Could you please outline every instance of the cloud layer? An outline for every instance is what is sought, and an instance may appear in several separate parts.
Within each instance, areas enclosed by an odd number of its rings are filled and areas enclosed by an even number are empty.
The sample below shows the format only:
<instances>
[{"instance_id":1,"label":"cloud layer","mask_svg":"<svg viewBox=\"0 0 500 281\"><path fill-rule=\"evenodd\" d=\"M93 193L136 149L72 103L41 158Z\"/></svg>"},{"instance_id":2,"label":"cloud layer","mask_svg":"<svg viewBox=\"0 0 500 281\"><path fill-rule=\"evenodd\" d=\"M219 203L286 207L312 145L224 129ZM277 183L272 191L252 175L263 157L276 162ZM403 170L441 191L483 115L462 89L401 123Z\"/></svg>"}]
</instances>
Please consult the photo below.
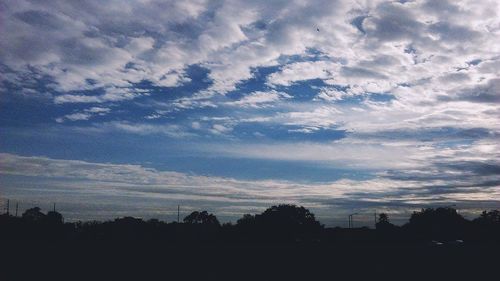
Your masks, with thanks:
<instances>
[{"instance_id":1,"label":"cloud layer","mask_svg":"<svg viewBox=\"0 0 500 281\"><path fill-rule=\"evenodd\" d=\"M273 190L285 190L317 204L338 198L359 202L378 202L389 196L400 197L403 202L422 202L465 200L465 194L480 201L497 200L500 121L500 7L498 1L360 1L105 1L70 2L54 0L42 2L8 0L1 3L0 61L0 119L4 143L0 150L9 165L1 168L3 174L36 177L79 179L100 183L109 182L138 186L137 178L147 185L158 186L181 184L202 198L230 197L233 193L256 199ZM255 193L249 182L219 178L217 171L209 178L160 172L161 162L142 163L138 166L95 164L100 161L81 162L82 143L100 151L116 142L122 137L128 146L115 146L124 154L134 151L165 151L176 156L196 174L214 158L272 161L278 166L286 162L299 162L332 170L343 168L374 178L374 182L353 181L348 184L359 191L329 193L327 186L306 185L299 188L292 183L254 183L261 187ZM193 188L206 182L233 187L208 190ZM369 197L368 184L382 185L386 189ZM41 130L57 132L57 136L43 139L34 137ZM64 150L66 162L38 156L56 154ZM68 171L67 165L83 167L91 176ZM33 172L37 161L48 162L42 173ZM299 199L270 192L268 198ZM219 174L228 170L229 164L219 166ZM186 164L194 158L206 164ZM64 136L79 141L63 143ZM123 168L131 177L117 173ZM315 182L306 175L302 182ZM154 146L135 143L137 139ZM109 155L108 163L118 162ZM143 168L146 164L156 168L152 170ZM183 147L182 153L173 147Z\"/></svg>"},{"instance_id":2,"label":"cloud layer","mask_svg":"<svg viewBox=\"0 0 500 281\"><path fill-rule=\"evenodd\" d=\"M189 210L205 206L232 221L246 212L261 210L270 205L284 202L304 205L314 210L321 217L326 217L326 222L341 218L345 213L354 209L368 213L374 210L386 209L396 214L396 219L422 206L430 204L437 205L458 204L464 214L471 214L480 210L479 206L490 207L500 202L500 162L486 164L469 159L458 163L448 163L444 160L433 167L409 169L405 174L386 172L373 179L364 181L340 180L334 182L311 184L272 180L248 181L217 177L190 175L182 173L145 168L139 165L94 163L76 160L61 160L44 157L27 157L2 153L0 157L2 181L6 189L5 196L13 196L25 203L33 200L33 194L48 193L55 197L39 199L38 203L46 204L55 200L65 207L69 213L75 212L73 219L83 219L98 215L94 209L92 214L79 213L77 203L82 201L81 196L96 197L90 204L97 202L105 206L111 203L122 209L133 201L133 205L130 210L143 208L144 216L165 215L163 207L174 204L181 204ZM12 176L27 178L22 186L12 187L17 181L12 182ZM107 218L121 213L116 210L109 214ZM40 179L33 185L28 178ZM155 208L147 205L156 199ZM63 191L53 191L63 187Z\"/></svg>"}]
</instances>

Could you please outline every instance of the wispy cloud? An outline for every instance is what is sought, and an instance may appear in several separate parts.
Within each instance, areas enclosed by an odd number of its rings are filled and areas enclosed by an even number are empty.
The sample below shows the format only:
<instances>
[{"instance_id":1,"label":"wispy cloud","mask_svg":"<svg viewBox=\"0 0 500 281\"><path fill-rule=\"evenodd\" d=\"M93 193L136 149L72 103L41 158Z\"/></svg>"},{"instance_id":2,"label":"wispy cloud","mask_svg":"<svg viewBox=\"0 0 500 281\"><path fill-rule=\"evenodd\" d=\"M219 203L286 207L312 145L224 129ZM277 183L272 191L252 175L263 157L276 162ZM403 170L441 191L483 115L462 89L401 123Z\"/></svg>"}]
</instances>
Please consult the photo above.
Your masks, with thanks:
<instances>
[{"instance_id":1,"label":"wispy cloud","mask_svg":"<svg viewBox=\"0 0 500 281\"><path fill-rule=\"evenodd\" d=\"M72 121L88 120L93 117L96 116L103 116L109 113L111 110L110 108L96 107L93 107L86 109L81 112L78 112L70 114L64 115L66 116L56 118L57 123L61 123L67 120Z\"/></svg>"},{"instance_id":2,"label":"wispy cloud","mask_svg":"<svg viewBox=\"0 0 500 281\"><path fill-rule=\"evenodd\" d=\"M237 216L248 210L242 210L241 206L258 206L258 210L270 204L285 202L304 204L317 211L320 216L335 210L340 215L352 208L359 208L361 201L369 207L401 209L406 210L428 204L443 204L455 202L475 208L482 203L500 201L500 180L496 174L497 178L482 185L471 183L466 179L458 179L450 181L444 181L440 178L415 177L394 179L389 176L381 176L371 180L358 181L350 180L341 180L329 183L313 184L271 180L248 181L217 177L191 175L175 172L158 170L137 165L96 163L74 160L61 160L42 157L27 157L2 153L0 157L2 168L0 172L4 177L11 175L39 178L38 187L39 191L62 185L68 186L63 192L67 194L75 193L80 194L83 188L88 196L98 193L111 198L115 204L120 205L123 197L142 198L147 202L151 199L184 202L189 205L194 200L209 201L213 209L221 211L220 216ZM19 188L17 196L21 196L23 188ZM8 186L14 184L5 177ZM16 191L8 190L16 197Z\"/></svg>"},{"instance_id":3,"label":"wispy cloud","mask_svg":"<svg viewBox=\"0 0 500 281\"><path fill-rule=\"evenodd\" d=\"M282 92L273 91L263 92L260 91L251 93L236 101L226 102L225 105L233 106L250 107L257 108L269 106L281 100L292 98L291 96L287 94Z\"/></svg>"}]
</instances>

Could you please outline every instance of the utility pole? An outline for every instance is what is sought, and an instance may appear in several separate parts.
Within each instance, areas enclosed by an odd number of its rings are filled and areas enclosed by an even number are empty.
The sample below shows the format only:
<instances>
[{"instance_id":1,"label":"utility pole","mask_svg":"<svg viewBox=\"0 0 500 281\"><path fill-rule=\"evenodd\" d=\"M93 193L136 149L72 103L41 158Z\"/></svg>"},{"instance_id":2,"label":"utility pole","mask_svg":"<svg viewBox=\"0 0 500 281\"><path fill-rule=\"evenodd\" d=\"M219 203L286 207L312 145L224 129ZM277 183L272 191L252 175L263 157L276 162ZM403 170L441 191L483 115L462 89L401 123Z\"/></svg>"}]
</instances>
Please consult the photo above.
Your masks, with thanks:
<instances>
[{"instance_id":1,"label":"utility pole","mask_svg":"<svg viewBox=\"0 0 500 281\"><path fill-rule=\"evenodd\" d=\"M53 203L53 211L56 212L56 203Z\"/></svg>"},{"instance_id":2,"label":"utility pole","mask_svg":"<svg viewBox=\"0 0 500 281\"><path fill-rule=\"evenodd\" d=\"M7 199L7 205L6 209L7 211L7 215L9 215L10 209L10 201L11 200Z\"/></svg>"},{"instance_id":3,"label":"utility pole","mask_svg":"<svg viewBox=\"0 0 500 281\"><path fill-rule=\"evenodd\" d=\"M359 214L357 213L352 213L354 214L350 214L349 217L349 228L354 228L353 221L353 216Z\"/></svg>"},{"instance_id":4,"label":"utility pole","mask_svg":"<svg viewBox=\"0 0 500 281\"><path fill-rule=\"evenodd\" d=\"M377 213L375 210L374 215L374 228L376 228L377 222Z\"/></svg>"},{"instance_id":5,"label":"utility pole","mask_svg":"<svg viewBox=\"0 0 500 281\"><path fill-rule=\"evenodd\" d=\"M18 202L16 202L16 206L15 215L17 218L18 214Z\"/></svg>"},{"instance_id":6,"label":"utility pole","mask_svg":"<svg viewBox=\"0 0 500 281\"><path fill-rule=\"evenodd\" d=\"M178 205L178 207L177 212L178 210L177 215L177 221L179 224L180 220L180 205Z\"/></svg>"}]
</instances>

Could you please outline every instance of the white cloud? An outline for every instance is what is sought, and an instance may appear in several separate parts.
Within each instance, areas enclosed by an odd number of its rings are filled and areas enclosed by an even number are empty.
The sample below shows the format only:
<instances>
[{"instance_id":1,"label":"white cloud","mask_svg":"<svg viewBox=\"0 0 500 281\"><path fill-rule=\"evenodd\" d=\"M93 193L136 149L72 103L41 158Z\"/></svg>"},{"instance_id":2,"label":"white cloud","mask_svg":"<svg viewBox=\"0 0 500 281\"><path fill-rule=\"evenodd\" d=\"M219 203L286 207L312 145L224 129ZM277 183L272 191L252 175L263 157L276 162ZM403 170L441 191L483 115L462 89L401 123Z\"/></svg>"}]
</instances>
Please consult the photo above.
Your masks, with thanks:
<instances>
[{"instance_id":1,"label":"white cloud","mask_svg":"<svg viewBox=\"0 0 500 281\"><path fill-rule=\"evenodd\" d=\"M302 104L287 104L285 108L289 109L285 112L279 112L269 116L261 116L241 118L233 120L233 123L240 123L238 122L249 123L276 124L293 127L301 127L307 132L315 131L321 129L331 129L340 126L344 112L335 106L318 106L315 104Z\"/></svg>"},{"instance_id":2,"label":"white cloud","mask_svg":"<svg viewBox=\"0 0 500 281\"><path fill-rule=\"evenodd\" d=\"M182 126L171 124L154 124L156 125L142 123L138 123L111 121L113 122L107 122L95 125L91 130L95 129L103 131L113 130L125 132L134 134L145 135L157 134L164 135L175 138L183 138L196 136L194 134L190 133L184 128Z\"/></svg>"},{"instance_id":3,"label":"white cloud","mask_svg":"<svg viewBox=\"0 0 500 281\"><path fill-rule=\"evenodd\" d=\"M268 83L272 85L283 85L288 86L292 84L297 81L301 81L313 79L327 79L332 77L335 73L339 71L340 65L337 63L323 61L313 62L300 62L294 63L287 65L282 69L278 72L271 74L268 78Z\"/></svg>"},{"instance_id":4,"label":"white cloud","mask_svg":"<svg viewBox=\"0 0 500 281\"><path fill-rule=\"evenodd\" d=\"M285 93L272 90L273 91L265 92L259 91L251 93L236 101L227 102L224 104L231 106L249 107L256 108L265 107L270 105L281 100L289 99L293 97Z\"/></svg>"},{"instance_id":5,"label":"white cloud","mask_svg":"<svg viewBox=\"0 0 500 281\"><path fill-rule=\"evenodd\" d=\"M115 3L86 2L61 5L58 1L40 4L24 1L11 1L5 5L5 33L9 37L1 41L2 62L20 74L33 69L54 79L52 87L65 94L55 97L55 103L124 101L141 96L126 89L146 79L156 86L174 87L190 81L185 68L196 63L207 68L213 85L194 96L197 100L183 98L174 105L179 108L217 106L211 99L215 94L235 90L239 82L254 77L253 68L267 66L280 66L280 70L266 78L270 85L291 85L298 81L322 79L331 84L346 86L360 93L392 91L402 84L417 85L429 98L476 85L479 79L487 82L498 75L482 63L454 73L467 62L479 59L497 66L499 47L496 39L500 30L497 1L456 1L437 4L433 1L412 2L292 1L268 3L264 1L231 1L215 5L207 1L193 1L183 4L172 1L157 1L120 3L120 9L115 9ZM320 52L320 60L282 63L282 57L293 56L311 58L309 50ZM100 96L69 94L65 91L104 88L106 93Z\"/></svg>"},{"instance_id":6,"label":"white cloud","mask_svg":"<svg viewBox=\"0 0 500 281\"><path fill-rule=\"evenodd\" d=\"M233 157L278 160L316 162L320 162L332 167L336 166L351 169L386 169L412 167L416 164L411 160L414 155L417 155L419 149L414 149L410 146L397 146L374 144L354 143L344 142L322 143L303 143L253 144L212 145L207 150L217 154L221 154Z\"/></svg>"},{"instance_id":7,"label":"white cloud","mask_svg":"<svg viewBox=\"0 0 500 281\"><path fill-rule=\"evenodd\" d=\"M89 95L69 94L65 94L57 96L53 99L55 104L75 103L93 103L116 102L130 100L140 96L146 96L150 94L147 91L139 89L108 87L110 88L106 88L105 93L100 95Z\"/></svg>"},{"instance_id":8,"label":"white cloud","mask_svg":"<svg viewBox=\"0 0 500 281\"><path fill-rule=\"evenodd\" d=\"M82 110L84 111L65 115L62 117L55 118L57 122L60 123L64 122L65 120L74 121L88 120L93 117L96 116L102 116L106 115L111 112L111 108L96 107L92 107L90 108Z\"/></svg>"},{"instance_id":9,"label":"white cloud","mask_svg":"<svg viewBox=\"0 0 500 281\"><path fill-rule=\"evenodd\" d=\"M319 93L318 92L317 99L328 101L334 101L343 99L346 95L344 92L334 89L323 88Z\"/></svg>"},{"instance_id":10,"label":"white cloud","mask_svg":"<svg viewBox=\"0 0 500 281\"><path fill-rule=\"evenodd\" d=\"M84 111L86 111L87 112L99 114L105 114L110 112L111 110L110 108L96 107L92 107L90 108Z\"/></svg>"},{"instance_id":11,"label":"white cloud","mask_svg":"<svg viewBox=\"0 0 500 281\"><path fill-rule=\"evenodd\" d=\"M88 120L92 115L88 113L72 113L74 114L70 114L63 116L65 117L56 118L56 121L60 123L64 122L64 118L65 119L72 121L84 120Z\"/></svg>"},{"instance_id":12,"label":"white cloud","mask_svg":"<svg viewBox=\"0 0 500 281\"><path fill-rule=\"evenodd\" d=\"M55 104L70 103L98 103L102 101L99 97L95 96L75 95L60 95L62 96L57 96L54 100Z\"/></svg>"},{"instance_id":13,"label":"white cloud","mask_svg":"<svg viewBox=\"0 0 500 281\"><path fill-rule=\"evenodd\" d=\"M200 129L201 127L200 123L195 121L196 122L192 122L191 124L191 127L194 129Z\"/></svg>"},{"instance_id":14,"label":"white cloud","mask_svg":"<svg viewBox=\"0 0 500 281\"><path fill-rule=\"evenodd\" d=\"M218 124L214 124L210 130L208 130L214 134L225 134L230 132L234 129L226 125Z\"/></svg>"}]
</instances>

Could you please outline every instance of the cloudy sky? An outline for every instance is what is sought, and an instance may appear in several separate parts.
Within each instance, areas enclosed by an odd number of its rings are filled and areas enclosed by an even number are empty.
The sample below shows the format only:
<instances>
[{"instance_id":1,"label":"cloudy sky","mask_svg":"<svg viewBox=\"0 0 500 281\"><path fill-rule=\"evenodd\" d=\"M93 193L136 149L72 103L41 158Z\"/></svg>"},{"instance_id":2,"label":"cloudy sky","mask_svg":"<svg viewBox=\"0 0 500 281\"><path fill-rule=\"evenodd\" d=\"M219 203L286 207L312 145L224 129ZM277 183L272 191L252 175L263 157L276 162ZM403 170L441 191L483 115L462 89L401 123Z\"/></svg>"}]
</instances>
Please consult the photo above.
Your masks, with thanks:
<instances>
[{"instance_id":1,"label":"cloudy sky","mask_svg":"<svg viewBox=\"0 0 500 281\"><path fill-rule=\"evenodd\" d=\"M326 225L344 224L346 213L357 212L364 214L384 211L403 218L416 208L454 205L467 215L483 209L498 208L500 201L500 10L498 0L442 1L287 1L152 1L37 1L9 0L0 2L0 197L21 202L21 208L40 204L45 210L54 201L68 219L100 219L129 215L173 220L178 203L184 212L205 208L227 221L278 203L298 203L311 209Z\"/></svg>"}]
</instances>

